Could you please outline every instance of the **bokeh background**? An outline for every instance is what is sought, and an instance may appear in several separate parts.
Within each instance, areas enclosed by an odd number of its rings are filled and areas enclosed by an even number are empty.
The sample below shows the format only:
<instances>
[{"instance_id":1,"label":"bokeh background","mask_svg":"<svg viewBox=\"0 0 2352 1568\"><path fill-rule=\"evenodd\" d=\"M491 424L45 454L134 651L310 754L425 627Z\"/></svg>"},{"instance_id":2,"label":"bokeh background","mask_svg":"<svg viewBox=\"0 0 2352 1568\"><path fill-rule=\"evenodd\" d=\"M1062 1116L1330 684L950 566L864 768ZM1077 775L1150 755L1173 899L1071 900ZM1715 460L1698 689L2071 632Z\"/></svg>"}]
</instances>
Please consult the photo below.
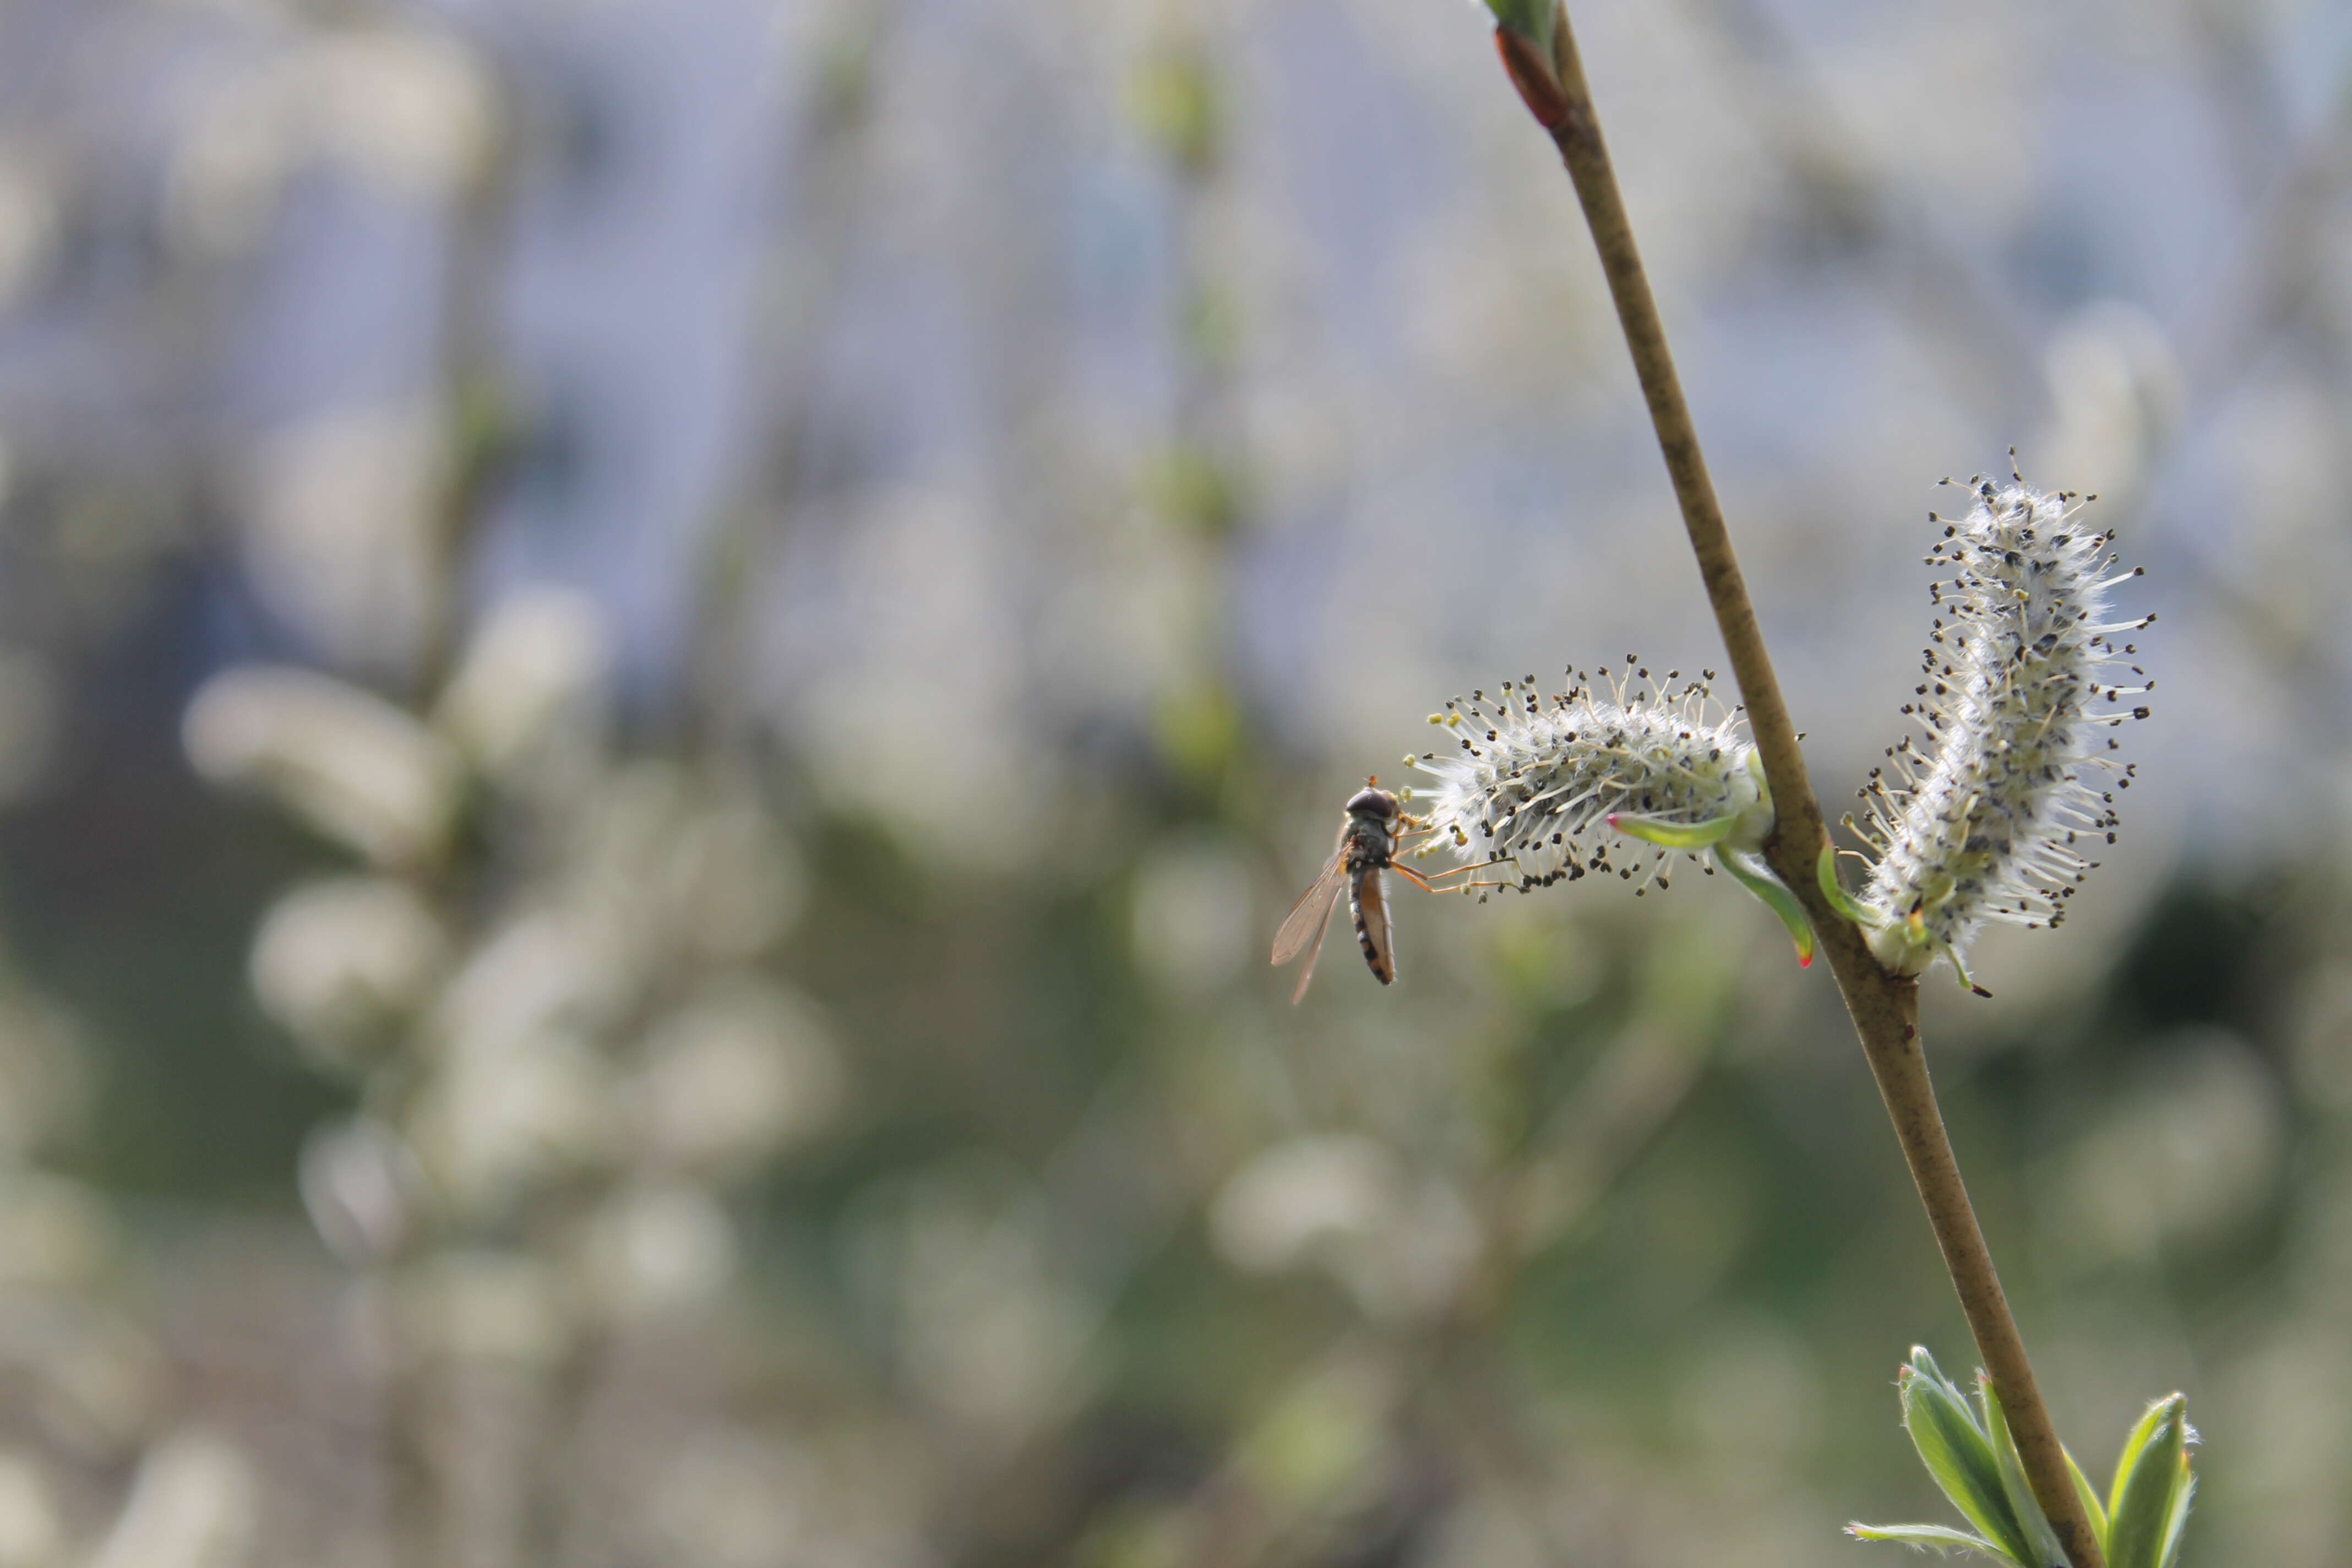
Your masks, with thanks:
<instances>
[{"instance_id":1,"label":"bokeh background","mask_svg":"<svg viewBox=\"0 0 2352 1568\"><path fill-rule=\"evenodd\" d=\"M4 0L0 50L0 1568L458 1564L1642 1565L1890 1561L1836 1534L1847 1519L1949 1521L1896 1427L1892 1373L1914 1340L1967 1366L1966 1335L1828 979L1797 971L1775 921L1720 880L1401 905L1402 981L1383 992L1339 942L1299 1008L1264 952L1362 775L1391 772L1451 692L1627 654L1696 671L1717 648L1567 182L1510 95L1469 0ZM2336 0L1583 0L1586 58L1750 580L1831 806L1904 728L1939 477L2020 463L2122 530L2157 690L2118 845L2063 930L1985 943L1986 1003L1931 984L1929 1038L1955 1134L2062 1428L2097 1474L2144 1399L2182 1387L2207 1440L2190 1563L2340 1563L2352 1476L2352 6Z\"/></svg>"}]
</instances>

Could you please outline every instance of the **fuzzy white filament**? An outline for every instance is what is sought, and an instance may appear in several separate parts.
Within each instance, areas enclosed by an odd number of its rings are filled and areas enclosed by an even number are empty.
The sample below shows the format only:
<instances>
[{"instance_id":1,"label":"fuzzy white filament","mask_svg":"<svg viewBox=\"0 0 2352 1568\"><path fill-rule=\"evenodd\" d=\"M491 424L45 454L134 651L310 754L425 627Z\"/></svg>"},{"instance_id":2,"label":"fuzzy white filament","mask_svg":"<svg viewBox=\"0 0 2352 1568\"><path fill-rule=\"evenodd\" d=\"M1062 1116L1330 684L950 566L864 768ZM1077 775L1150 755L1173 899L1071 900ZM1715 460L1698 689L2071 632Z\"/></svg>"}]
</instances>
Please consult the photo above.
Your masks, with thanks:
<instances>
[{"instance_id":1,"label":"fuzzy white filament","mask_svg":"<svg viewBox=\"0 0 2352 1568\"><path fill-rule=\"evenodd\" d=\"M1434 832L1429 848L1446 847L1465 864L1511 863L1508 875L1524 889L1610 870L1631 881L1646 857L1640 882L1664 885L1667 853L1611 829L1617 818L1692 828L1754 811L1762 795L1736 711L1717 708L1704 681L1677 686L1678 670L1655 682L1631 655L1623 676L1600 686L1581 672L1571 672L1569 690L1549 697L1538 695L1533 679L1503 682L1497 697L1478 690L1432 717L1453 739L1452 749L1422 755L1417 764L1438 782L1414 803ZM1761 812L1761 830L1769 831L1769 807Z\"/></svg>"},{"instance_id":2,"label":"fuzzy white filament","mask_svg":"<svg viewBox=\"0 0 2352 1568\"><path fill-rule=\"evenodd\" d=\"M1917 703L1906 705L1927 733L1924 748L1905 738L1863 791L1871 820L1862 827L1878 853L1874 871L1859 898L1878 958L1901 973L1918 973L1941 955L1959 965L1969 940L1985 921L2054 926L2094 862L2084 850L2114 838L2113 786L2127 787L2127 773L2095 782L2116 742L2105 731L2148 710L2121 703L2152 686L2119 686L2116 671L2137 649L2111 639L2147 625L2155 616L2116 621L2108 609L2109 588L2137 570L2118 570L2112 533L2078 528L2079 498L1975 479L1966 517L1942 520L1946 536L1927 563L1957 567L1955 577L1930 589L1942 612L1935 622Z\"/></svg>"}]
</instances>

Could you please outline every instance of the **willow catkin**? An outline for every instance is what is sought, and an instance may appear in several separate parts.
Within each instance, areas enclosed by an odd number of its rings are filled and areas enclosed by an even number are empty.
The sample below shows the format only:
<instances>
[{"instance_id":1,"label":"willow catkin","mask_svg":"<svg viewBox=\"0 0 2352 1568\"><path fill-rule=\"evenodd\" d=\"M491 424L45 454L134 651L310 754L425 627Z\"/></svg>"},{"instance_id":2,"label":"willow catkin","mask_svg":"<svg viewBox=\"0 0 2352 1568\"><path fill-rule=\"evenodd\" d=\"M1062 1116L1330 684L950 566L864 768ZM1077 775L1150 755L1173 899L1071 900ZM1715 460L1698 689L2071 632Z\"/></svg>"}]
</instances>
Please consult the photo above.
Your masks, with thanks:
<instances>
[{"instance_id":1,"label":"willow catkin","mask_svg":"<svg viewBox=\"0 0 2352 1568\"><path fill-rule=\"evenodd\" d=\"M2108 591L2140 570L2119 568L2112 533L2081 527L2082 498L1978 479L1965 517L1941 520L1945 535L1927 563L1958 569L1930 590L1938 609L1915 702L1905 706L1924 729L1924 743L1905 738L1862 791L1876 863L1858 899L1879 960L1899 973L1916 973L1942 956L1959 968L1971 938L1988 921L2053 927L2092 868L2092 847L2115 841L2115 791L2127 786L2130 770L2111 761L2114 727L2148 712L2127 700L2153 688L2131 658L2137 647L2114 641L2156 618L2114 619Z\"/></svg>"}]
</instances>

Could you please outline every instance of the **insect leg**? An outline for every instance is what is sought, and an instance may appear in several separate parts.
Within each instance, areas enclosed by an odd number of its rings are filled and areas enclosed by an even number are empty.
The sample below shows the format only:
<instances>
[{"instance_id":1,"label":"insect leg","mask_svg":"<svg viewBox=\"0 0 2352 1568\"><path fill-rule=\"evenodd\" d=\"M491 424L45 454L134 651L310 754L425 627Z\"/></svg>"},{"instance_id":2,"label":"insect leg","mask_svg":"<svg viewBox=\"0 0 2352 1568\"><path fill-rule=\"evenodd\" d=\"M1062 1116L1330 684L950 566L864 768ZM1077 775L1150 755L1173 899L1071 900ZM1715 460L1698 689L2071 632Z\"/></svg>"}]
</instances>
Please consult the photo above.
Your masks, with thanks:
<instances>
[{"instance_id":1,"label":"insect leg","mask_svg":"<svg viewBox=\"0 0 2352 1568\"><path fill-rule=\"evenodd\" d=\"M1510 880L1472 880L1442 887L1434 885L1433 879L1412 868L1402 865L1392 865L1390 868L1410 880L1425 891L1433 893L1450 893L1479 887L1517 887L1519 883ZM1464 872L1488 869L1488 864L1461 867L1433 874L1437 879Z\"/></svg>"}]
</instances>

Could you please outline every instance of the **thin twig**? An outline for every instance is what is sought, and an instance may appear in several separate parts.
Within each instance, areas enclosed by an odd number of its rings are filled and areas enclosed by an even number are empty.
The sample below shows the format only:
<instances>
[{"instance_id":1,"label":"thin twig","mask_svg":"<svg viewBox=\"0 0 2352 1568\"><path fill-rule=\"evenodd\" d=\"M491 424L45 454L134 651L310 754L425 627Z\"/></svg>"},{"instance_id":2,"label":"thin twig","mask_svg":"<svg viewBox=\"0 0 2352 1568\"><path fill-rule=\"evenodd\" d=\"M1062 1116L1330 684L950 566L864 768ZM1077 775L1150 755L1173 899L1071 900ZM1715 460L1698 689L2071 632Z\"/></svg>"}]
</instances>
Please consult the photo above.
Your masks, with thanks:
<instances>
[{"instance_id":1,"label":"thin twig","mask_svg":"<svg viewBox=\"0 0 2352 1568\"><path fill-rule=\"evenodd\" d=\"M1826 841L1823 819L1726 528L1607 153L1564 7L1555 8L1552 57L1547 59L1532 39L1506 26L1496 34L1506 68L1523 99L1559 149L1591 228L1778 810L1778 826L1766 856L1810 914L1871 1067L1981 1356L2004 1406L2030 1485L2075 1568L2105 1568L2100 1548L2067 1473L2063 1453L1962 1180L1930 1083L1916 1025L1916 981L1890 974L1870 955L1860 932L1832 911L1816 883L1814 866Z\"/></svg>"}]
</instances>

